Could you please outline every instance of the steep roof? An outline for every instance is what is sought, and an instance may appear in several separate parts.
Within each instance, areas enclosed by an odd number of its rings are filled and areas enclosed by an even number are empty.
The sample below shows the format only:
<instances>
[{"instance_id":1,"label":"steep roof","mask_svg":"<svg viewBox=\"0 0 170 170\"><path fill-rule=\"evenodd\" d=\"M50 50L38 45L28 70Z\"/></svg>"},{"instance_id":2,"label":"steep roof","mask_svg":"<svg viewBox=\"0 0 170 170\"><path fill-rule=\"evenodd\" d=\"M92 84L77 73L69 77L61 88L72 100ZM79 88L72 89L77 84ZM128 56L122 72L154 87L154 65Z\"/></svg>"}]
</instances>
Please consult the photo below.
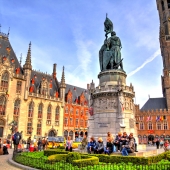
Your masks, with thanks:
<instances>
[{"instance_id":1,"label":"steep roof","mask_svg":"<svg viewBox=\"0 0 170 170\"><path fill-rule=\"evenodd\" d=\"M48 74L33 70L31 72L30 82L32 78L33 80L34 78L34 91L32 92L36 93L36 91L40 89L42 84L42 80L44 77L47 81L48 82L53 81L51 82L52 84L52 88L50 90L50 96L54 96L54 93L58 91L59 93L59 84L57 78L53 78L53 76Z\"/></svg>"},{"instance_id":2,"label":"steep roof","mask_svg":"<svg viewBox=\"0 0 170 170\"><path fill-rule=\"evenodd\" d=\"M16 54L15 54L11 45L8 38L8 35L5 34L0 32L0 57L6 56L6 57L8 56L7 49L5 48L9 47L10 49L9 57L8 58L12 65L12 63L11 59L14 59L14 64L15 66L14 73L16 68L20 68L21 74L24 74L23 70L16 56Z\"/></svg>"},{"instance_id":3,"label":"steep roof","mask_svg":"<svg viewBox=\"0 0 170 170\"><path fill-rule=\"evenodd\" d=\"M30 81L34 78L34 88L33 92L36 93L37 91L41 86L42 78L44 77L48 82L52 81L52 87L50 90L50 96L54 96L55 95L54 93L58 91L59 93L60 84L57 79L58 78L53 78L52 73L51 75L44 73L43 73L39 71L31 70L31 74ZM0 33L0 57L7 56L7 52L6 48L8 47L10 48L9 61L10 61L12 65L12 63L11 59L14 59L14 63L13 63L15 66L14 73L16 68L20 68L21 74L24 74L23 68L21 66L17 58L15 53L14 52L9 40L8 35L1 32ZM77 97L78 97L84 92L84 97L85 95L87 102L88 100L88 95L85 91L86 91L86 89L71 85L67 84L66 85L66 89L65 93L67 94L70 88L71 92L72 90L73 98L73 103ZM31 84L30 82L30 86L32 86Z\"/></svg>"},{"instance_id":4,"label":"steep roof","mask_svg":"<svg viewBox=\"0 0 170 170\"><path fill-rule=\"evenodd\" d=\"M70 89L71 93L72 91L72 102L76 102L75 101L82 93L84 93L84 95L87 101L88 101L88 94L86 89L79 87L67 84L66 85L66 95Z\"/></svg>"},{"instance_id":5,"label":"steep roof","mask_svg":"<svg viewBox=\"0 0 170 170\"><path fill-rule=\"evenodd\" d=\"M161 98L149 98L148 100L140 110L143 111L152 110L154 110L159 109L157 110L162 109L167 109L166 100L167 99L163 97Z\"/></svg>"}]
</instances>

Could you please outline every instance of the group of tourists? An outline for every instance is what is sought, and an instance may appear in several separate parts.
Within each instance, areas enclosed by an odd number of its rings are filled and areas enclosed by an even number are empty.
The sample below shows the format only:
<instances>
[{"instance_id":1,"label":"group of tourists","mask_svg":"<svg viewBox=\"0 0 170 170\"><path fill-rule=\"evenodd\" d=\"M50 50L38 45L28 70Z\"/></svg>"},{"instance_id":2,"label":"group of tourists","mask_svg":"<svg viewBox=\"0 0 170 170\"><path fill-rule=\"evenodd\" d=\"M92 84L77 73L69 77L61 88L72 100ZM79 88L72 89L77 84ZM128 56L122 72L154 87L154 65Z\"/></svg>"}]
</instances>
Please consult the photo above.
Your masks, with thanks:
<instances>
[{"instance_id":1,"label":"group of tourists","mask_svg":"<svg viewBox=\"0 0 170 170\"><path fill-rule=\"evenodd\" d=\"M128 153L138 152L137 151L137 146L134 136L133 138L133 133L131 133L130 132L129 137L126 132L123 132L123 135L120 131L118 134L115 139L113 137L109 131L107 134L106 142L106 146L104 146L104 143L102 138L100 136L97 141L97 143L93 136L90 138L90 142L88 142L87 150L89 154L90 152L91 154L91 150L92 151L97 154L99 154L104 153L109 155L113 152L122 152L122 155L128 155Z\"/></svg>"},{"instance_id":2,"label":"group of tourists","mask_svg":"<svg viewBox=\"0 0 170 170\"><path fill-rule=\"evenodd\" d=\"M160 140L158 139L157 138L155 144L156 142L156 148L159 149L160 148L164 148L165 151L169 151L170 149L170 144L169 140L166 139L165 141L161 139Z\"/></svg>"},{"instance_id":3,"label":"group of tourists","mask_svg":"<svg viewBox=\"0 0 170 170\"><path fill-rule=\"evenodd\" d=\"M126 132L123 132L123 134L120 132L117 134L115 140L113 137L111 133L109 132L107 133L106 144L104 144L103 140L100 136L97 141L96 141L94 137L90 137L90 141L88 142L87 136L85 135L81 143L80 149L83 150L83 149L87 149L87 151L90 155L93 150L94 154L99 154L104 153L109 155L113 152L122 152L122 155L128 155L128 153L138 152L137 149L137 144L134 137L133 138L133 133L131 133L130 132L129 137ZM69 136L66 142L66 151L72 151L72 141L70 137Z\"/></svg>"},{"instance_id":4,"label":"group of tourists","mask_svg":"<svg viewBox=\"0 0 170 170\"><path fill-rule=\"evenodd\" d=\"M31 140L31 137L28 137L26 144L27 144L26 149L30 151L41 151L46 149L48 143L46 138L45 137L41 139L40 137L38 140Z\"/></svg>"}]
</instances>

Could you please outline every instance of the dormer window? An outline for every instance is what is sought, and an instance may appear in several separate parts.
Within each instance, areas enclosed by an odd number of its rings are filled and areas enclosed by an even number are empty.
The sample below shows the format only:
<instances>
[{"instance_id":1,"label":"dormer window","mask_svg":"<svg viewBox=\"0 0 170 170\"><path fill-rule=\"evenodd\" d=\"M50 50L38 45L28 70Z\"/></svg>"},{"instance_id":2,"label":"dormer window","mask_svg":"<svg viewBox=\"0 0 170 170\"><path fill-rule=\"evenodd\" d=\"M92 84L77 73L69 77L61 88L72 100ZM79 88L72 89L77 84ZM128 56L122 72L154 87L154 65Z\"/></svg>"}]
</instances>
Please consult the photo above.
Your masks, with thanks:
<instances>
[{"instance_id":1,"label":"dormer window","mask_svg":"<svg viewBox=\"0 0 170 170\"><path fill-rule=\"evenodd\" d=\"M1 88L7 90L8 88L9 76L10 75L6 72L2 74L1 83Z\"/></svg>"}]
</instances>

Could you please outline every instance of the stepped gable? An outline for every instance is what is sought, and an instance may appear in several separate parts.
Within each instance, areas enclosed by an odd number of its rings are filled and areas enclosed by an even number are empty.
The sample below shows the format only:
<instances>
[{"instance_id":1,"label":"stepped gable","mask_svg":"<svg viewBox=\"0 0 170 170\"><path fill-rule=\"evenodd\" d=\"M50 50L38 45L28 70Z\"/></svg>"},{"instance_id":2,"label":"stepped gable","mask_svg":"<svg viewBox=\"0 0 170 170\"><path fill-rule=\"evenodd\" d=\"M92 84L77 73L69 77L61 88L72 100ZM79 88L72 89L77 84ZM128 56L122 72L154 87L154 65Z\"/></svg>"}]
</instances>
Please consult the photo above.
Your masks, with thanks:
<instances>
[{"instance_id":1,"label":"stepped gable","mask_svg":"<svg viewBox=\"0 0 170 170\"><path fill-rule=\"evenodd\" d=\"M10 43L7 35L0 32L0 57L6 56L6 58L7 56L9 60L12 65L12 63L11 59L14 59L14 63L15 67L14 72L15 74L15 69L18 68L20 68L20 74L24 74L23 70L17 58L15 53L14 52L12 47ZM7 49L5 48L9 47L10 48L10 52L8 57Z\"/></svg>"},{"instance_id":2,"label":"stepped gable","mask_svg":"<svg viewBox=\"0 0 170 170\"><path fill-rule=\"evenodd\" d=\"M53 78L53 76L48 74L33 70L32 69L31 75L31 79L34 79L34 91L32 92L36 93L39 88L40 90L41 86L41 85L43 77L45 78L45 81L46 79L49 84L51 80L52 82L52 88L50 90L50 96L54 96L55 94L53 93L58 92L59 92L59 84L57 78ZM31 83L31 80L30 81Z\"/></svg>"},{"instance_id":3,"label":"stepped gable","mask_svg":"<svg viewBox=\"0 0 170 170\"><path fill-rule=\"evenodd\" d=\"M66 85L66 94L67 96L69 89L72 93L72 100L73 104L76 100L77 99L79 99L79 97L83 92L86 99L87 102L88 100L88 94L84 91L88 91L86 89L79 87L67 84Z\"/></svg>"},{"instance_id":4,"label":"stepped gable","mask_svg":"<svg viewBox=\"0 0 170 170\"><path fill-rule=\"evenodd\" d=\"M162 97L160 98L149 98L148 100L140 110L141 111L154 110L167 109L166 98Z\"/></svg>"}]
</instances>

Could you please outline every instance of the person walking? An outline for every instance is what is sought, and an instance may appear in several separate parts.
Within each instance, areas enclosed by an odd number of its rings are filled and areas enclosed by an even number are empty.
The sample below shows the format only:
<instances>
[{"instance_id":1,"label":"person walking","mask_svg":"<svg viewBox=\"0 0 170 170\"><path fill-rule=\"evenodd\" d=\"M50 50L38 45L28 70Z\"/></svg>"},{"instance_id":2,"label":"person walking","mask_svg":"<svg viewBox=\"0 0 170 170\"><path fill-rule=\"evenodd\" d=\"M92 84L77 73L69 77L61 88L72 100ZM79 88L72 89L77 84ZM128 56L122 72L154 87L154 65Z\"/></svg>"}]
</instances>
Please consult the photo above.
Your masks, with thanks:
<instances>
[{"instance_id":1,"label":"person walking","mask_svg":"<svg viewBox=\"0 0 170 170\"><path fill-rule=\"evenodd\" d=\"M29 150L31 142L31 137L28 137L27 142L27 149Z\"/></svg>"},{"instance_id":2,"label":"person walking","mask_svg":"<svg viewBox=\"0 0 170 170\"><path fill-rule=\"evenodd\" d=\"M156 141L156 146L158 150L159 148L160 142L158 138Z\"/></svg>"},{"instance_id":3,"label":"person walking","mask_svg":"<svg viewBox=\"0 0 170 170\"><path fill-rule=\"evenodd\" d=\"M42 142L40 138L39 139L37 144L38 146L38 151L41 151L42 146Z\"/></svg>"},{"instance_id":4,"label":"person walking","mask_svg":"<svg viewBox=\"0 0 170 170\"><path fill-rule=\"evenodd\" d=\"M21 138L21 134L16 130L16 134L15 132L13 139L14 147L14 152L18 152L18 146L20 142Z\"/></svg>"}]
</instances>

